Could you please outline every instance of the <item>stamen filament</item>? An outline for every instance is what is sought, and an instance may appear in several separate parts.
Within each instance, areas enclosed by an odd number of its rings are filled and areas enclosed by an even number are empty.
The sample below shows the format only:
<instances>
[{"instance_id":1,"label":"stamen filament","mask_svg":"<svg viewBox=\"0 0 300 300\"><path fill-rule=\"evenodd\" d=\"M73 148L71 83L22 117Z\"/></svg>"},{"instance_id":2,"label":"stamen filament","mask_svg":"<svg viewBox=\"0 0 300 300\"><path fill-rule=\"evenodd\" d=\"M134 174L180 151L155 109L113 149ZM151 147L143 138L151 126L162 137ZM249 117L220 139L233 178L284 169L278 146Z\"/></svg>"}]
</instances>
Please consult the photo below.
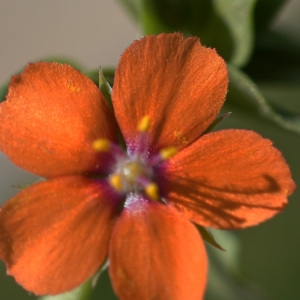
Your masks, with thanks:
<instances>
[{"instance_id":1,"label":"stamen filament","mask_svg":"<svg viewBox=\"0 0 300 300\"><path fill-rule=\"evenodd\" d=\"M170 158L175 155L178 151L179 150L175 147L171 146L170 147L166 147L161 149L159 152L159 153L152 157L151 158L149 161L149 166L155 166L164 161Z\"/></svg>"},{"instance_id":2,"label":"stamen filament","mask_svg":"<svg viewBox=\"0 0 300 300\"><path fill-rule=\"evenodd\" d=\"M138 143L137 143L135 151L137 153L143 152L145 149L147 134L147 132L150 126L150 118L147 114L140 119L140 120L137 125L137 129L139 133Z\"/></svg>"},{"instance_id":3,"label":"stamen filament","mask_svg":"<svg viewBox=\"0 0 300 300\"><path fill-rule=\"evenodd\" d=\"M125 154L123 150L122 150L120 146L112 142L108 139L104 138L98 138L100 139L96 139L92 144L92 148L97 152L106 152L110 153L113 157L117 158L118 157L124 157L125 159Z\"/></svg>"}]
</instances>

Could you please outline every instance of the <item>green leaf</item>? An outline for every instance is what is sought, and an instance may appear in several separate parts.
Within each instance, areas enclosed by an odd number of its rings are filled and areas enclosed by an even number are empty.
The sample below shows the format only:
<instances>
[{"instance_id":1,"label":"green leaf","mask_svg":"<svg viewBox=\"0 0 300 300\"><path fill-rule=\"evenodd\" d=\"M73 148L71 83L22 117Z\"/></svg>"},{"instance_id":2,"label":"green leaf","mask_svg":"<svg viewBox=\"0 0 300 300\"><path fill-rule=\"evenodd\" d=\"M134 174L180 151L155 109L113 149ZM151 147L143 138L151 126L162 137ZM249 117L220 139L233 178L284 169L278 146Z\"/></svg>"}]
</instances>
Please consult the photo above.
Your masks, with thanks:
<instances>
[{"instance_id":1,"label":"green leaf","mask_svg":"<svg viewBox=\"0 0 300 300\"><path fill-rule=\"evenodd\" d=\"M62 294L51 296L44 296L39 298L39 300L86 300L90 299L92 293L93 285L92 279L91 279L86 282L73 290Z\"/></svg>"},{"instance_id":2,"label":"green leaf","mask_svg":"<svg viewBox=\"0 0 300 300\"><path fill-rule=\"evenodd\" d=\"M300 134L300 115L280 109L270 105L266 100L255 84L248 76L238 69L231 65L228 65L230 83L229 84L229 88L228 101L235 105L249 109L253 112L257 112L278 125L290 131Z\"/></svg>"},{"instance_id":3,"label":"green leaf","mask_svg":"<svg viewBox=\"0 0 300 300\"><path fill-rule=\"evenodd\" d=\"M253 26L253 11L256 1L257 0L232 0L228 1L220 0L214 0L213 2L216 13L218 13L228 28L233 42L233 52L230 58L230 63L236 66L244 66L248 61L252 52L253 48L254 37Z\"/></svg>"},{"instance_id":4,"label":"green leaf","mask_svg":"<svg viewBox=\"0 0 300 300\"><path fill-rule=\"evenodd\" d=\"M257 33L258 33L263 30L270 25L270 24L279 12L280 10L287 1L288 0L258 0L257 3L255 11L255 26Z\"/></svg>"},{"instance_id":5,"label":"green leaf","mask_svg":"<svg viewBox=\"0 0 300 300\"><path fill-rule=\"evenodd\" d=\"M220 0L142 0L138 1L132 0L121 1L134 15L140 24L142 31L145 35L154 34L158 34L162 32L170 32L179 31L187 35L191 35L198 36L204 45L216 48L222 56L236 66L244 66L247 62L252 52L253 46L253 12L256 0L232 0L228 1Z\"/></svg>"},{"instance_id":6,"label":"green leaf","mask_svg":"<svg viewBox=\"0 0 300 300\"><path fill-rule=\"evenodd\" d=\"M0 102L3 102L6 98L6 97L8 90L8 83L5 84L0 87Z\"/></svg>"},{"instance_id":7,"label":"green leaf","mask_svg":"<svg viewBox=\"0 0 300 300\"><path fill-rule=\"evenodd\" d=\"M294 114L300 114L300 85L296 83L278 82L264 82L262 83L258 83L258 85L263 94L267 97L270 104L278 111L283 111L281 112L287 115Z\"/></svg>"},{"instance_id":8,"label":"green leaf","mask_svg":"<svg viewBox=\"0 0 300 300\"><path fill-rule=\"evenodd\" d=\"M140 9L140 21L145 34L157 34L163 32L169 32L180 31L188 35L197 35L199 29L205 27L209 19L211 18L212 8L211 0L176 0L178 1L170 0L143 0Z\"/></svg>"},{"instance_id":9,"label":"green leaf","mask_svg":"<svg viewBox=\"0 0 300 300\"><path fill-rule=\"evenodd\" d=\"M245 72L255 79L255 81L262 80L292 81L299 80L300 76L300 40L294 39L277 32L271 31L264 31L264 33L259 35L256 40L256 45L254 54L251 59L251 63L245 68Z\"/></svg>"},{"instance_id":10,"label":"green leaf","mask_svg":"<svg viewBox=\"0 0 300 300\"><path fill-rule=\"evenodd\" d=\"M166 0L118 0L140 24L142 31L145 35L154 34L158 34L162 32L169 32L180 31L186 34L194 34L196 30L198 33L198 28L204 26L210 16L211 8L211 0Z\"/></svg>"},{"instance_id":11,"label":"green leaf","mask_svg":"<svg viewBox=\"0 0 300 300\"><path fill-rule=\"evenodd\" d=\"M240 268L240 260L241 248L240 241L233 232L217 230L213 230L213 234L220 240L226 251L218 251L212 248L207 248L208 252L210 265L209 270L209 277L207 289L205 297L206 300L213 300L217 299L228 300L261 300L265 298L261 291L253 288L253 284L246 278L243 275Z\"/></svg>"}]
</instances>

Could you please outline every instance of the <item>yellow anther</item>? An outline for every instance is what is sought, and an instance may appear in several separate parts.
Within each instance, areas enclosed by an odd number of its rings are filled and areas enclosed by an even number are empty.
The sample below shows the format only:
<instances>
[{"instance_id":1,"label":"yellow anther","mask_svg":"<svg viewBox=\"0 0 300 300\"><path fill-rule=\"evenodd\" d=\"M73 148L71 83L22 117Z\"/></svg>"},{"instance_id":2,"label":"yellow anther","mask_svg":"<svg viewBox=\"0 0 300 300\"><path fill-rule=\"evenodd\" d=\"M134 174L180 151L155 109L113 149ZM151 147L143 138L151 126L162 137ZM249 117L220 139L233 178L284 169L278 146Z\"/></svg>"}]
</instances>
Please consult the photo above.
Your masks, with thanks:
<instances>
[{"instance_id":1,"label":"yellow anther","mask_svg":"<svg viewBox=\"0 0 300 300\"><path fill-rule=\"evenodd\" d=\"M139 132L145 132L149 129L150 123L150 117L147 115L145 115L139 122L137 128Z\"/></svg>"},{"instance_id":2,"label":"yellow anther","mask_svg":"<svg viewBox=\"0 0 300 300\"><path fill-rule=\"evenodd\" d=\"M98 139L93 142L92 147L95 151L100 152L105 152L109 151L111 147L111 143L108 139L102 138L103 139Z\"/></svg>"},{"instance_id":3,"label":"yellow anther","mask_svg":"<svg viewBox=\"0 0 300 300\"><path fill-rule=\"evenodd\" d=\"M159 153L161 157L162 160L166 160L171 157L175 155L178 151L176 147L171 146L171 147L162 148Z\"/></svg>"},{"instance_id":4,"label":"yellow anther","mask_svg":"<svg viewBox=\"0 0 300 300\"><path fill-rule=\"evenodd\" d=\"M112 187L117 191L122 191L122 179L120 175L118 174L113 174L113 175L109 177L109 182Z\"/></svg>"},{"instance_id":5,"label":"yellow anther","mask_svg":"<svg viewBox=\"0 0 300 300\"><path fill-rule=\"evenodd\" d=\"M158 201L159 199L159 190L157 184L153 182L152 182L148 184L144 189L145 192L148 197L152 200Z\"/></svg>"}]
</instances>

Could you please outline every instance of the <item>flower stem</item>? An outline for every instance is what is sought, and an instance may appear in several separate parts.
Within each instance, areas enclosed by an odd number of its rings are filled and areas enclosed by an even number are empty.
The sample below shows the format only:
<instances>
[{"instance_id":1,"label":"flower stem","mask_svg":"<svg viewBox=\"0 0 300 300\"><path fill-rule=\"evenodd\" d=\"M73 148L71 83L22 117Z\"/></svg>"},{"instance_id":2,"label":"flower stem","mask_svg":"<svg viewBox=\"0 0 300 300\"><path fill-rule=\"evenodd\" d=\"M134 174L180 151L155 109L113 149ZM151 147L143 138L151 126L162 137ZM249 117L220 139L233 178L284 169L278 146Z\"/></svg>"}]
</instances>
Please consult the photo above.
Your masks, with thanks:
<instances>
[{"instance_id":1,"label":"flower stem","mask_svg":"<svg viewBox=\"0 0 300 300\"><path fill-rule=\"evenodd\" d=\"M73 290L62 294L51 296L43 296L39 298L37 299L39 300L89 300L92 294L93 285L92 283L92 279L90 279L78 287Z\"/></svg>"}]
</instances>

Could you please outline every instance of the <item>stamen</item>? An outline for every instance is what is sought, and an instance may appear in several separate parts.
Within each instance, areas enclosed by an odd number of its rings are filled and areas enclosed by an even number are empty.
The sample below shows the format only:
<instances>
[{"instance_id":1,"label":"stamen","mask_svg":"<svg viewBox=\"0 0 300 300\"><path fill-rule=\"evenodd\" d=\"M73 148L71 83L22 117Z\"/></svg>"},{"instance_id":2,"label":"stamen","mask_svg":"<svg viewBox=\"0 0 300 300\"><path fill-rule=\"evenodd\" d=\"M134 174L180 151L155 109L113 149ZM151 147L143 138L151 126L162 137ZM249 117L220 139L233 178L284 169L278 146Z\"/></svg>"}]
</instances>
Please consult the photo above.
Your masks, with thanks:
<instances>
[{"instance_id":1,"label":"stamen","mask_svg":"<svg viewBox=\"0 0 300 300\"><path fill-rule=\"evenodd\" d=\"M137 128L138 131L141 132L145 132L149 129L150 123L150 117L147 115L145 115L139 122Z\"/></svg>"},{"instance_id":2,"label":"stamen","mask_svg":"<svg viewBox=\"0 0 300 300\"><path fill-rule=\"evenodd\" d=\"M121 148L120 146L112 142L108 139L104 138L99 138L101 139L96 139L92 144L92 148L97 152L104 152L109 153L115 158L120 157L125 158L125 153Z\"/></svg>"},{"instance_id":3,"label":"stamen","mask_svg":"<svg viewBox=\"0 0 300 300\"><path fill-rule=\"evenodd\" d=\"M145 186L144 190L147 196L152 200L158 201L159 199L159 190L157 184L153 182L151 182L146 186Z\"/></svg>"},{"instance_id":4,"label":"stamen","mask_svg":"<svg viewBox=\"0 0 300 300\"><path fill-rule=\"evenodd\" d=\"M92 143L92 147L95 151L100 152L106 152L110 151L111 147L111 143L108 139L102 138L98 139L97 139Z\"/></svg>"},{"instance_id":5,"label":"stamen","mask_svg":"<svg viewBox=\"0 0 300 300\"><path fill-rule=\"evenodd\" d=\"M121 192L122 190L122 180L121 175L117 174L113 174L113 175L109 177L109 182L110 184L116 191Z\"/></svg>"},{"instance_id":6,"label":"stamen","mask_svg":"<svg viewBox=\"0 0 300 300\"><path fill-rule=\"evenodd\" d=\"M175 155L178 151L176 147L171 146L171 147L162 148L159 152L160 156L162 160L166 160Z\"/></svg>"},{"instance_id":7,"label":"stamen","mask_svg":"<svg viewBox=\"0 0 300 300\"><path fill-rule=\"evenodd\" d=\"M179 150L175 147L171 146L170 147L166 147L161 149L158 153L150 158L148 162L149 164L149 166L155 166L175 155L178 151Z\"/></svg>"}]
</instances>

